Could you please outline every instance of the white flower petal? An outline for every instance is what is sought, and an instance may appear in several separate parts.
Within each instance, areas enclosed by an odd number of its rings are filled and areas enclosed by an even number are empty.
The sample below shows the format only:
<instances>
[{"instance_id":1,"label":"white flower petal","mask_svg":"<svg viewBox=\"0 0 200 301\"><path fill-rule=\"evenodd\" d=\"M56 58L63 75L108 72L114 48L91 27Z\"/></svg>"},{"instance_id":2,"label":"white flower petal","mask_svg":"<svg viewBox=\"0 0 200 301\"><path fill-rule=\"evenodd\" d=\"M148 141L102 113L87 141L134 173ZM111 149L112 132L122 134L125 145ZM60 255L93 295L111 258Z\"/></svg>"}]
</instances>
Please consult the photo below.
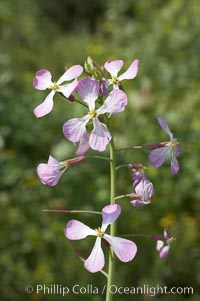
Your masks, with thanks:
<instances>
[{"instance_id":1,"label":"white flower petal","mask_svg":"<svg viewBox=\"0 0 200 301\"><path fill-rule=\"evenodd\" d=\"M96 111L98 115L106 113L115 114L122 112L125 108L128 102L128 100L127 95L121 90L117 89L110 92L110 93L106 99L101 107Z\"/></svg>"},{"instance_id":2,"label":"white flower petal","mask_svg":"<svg viewBox=\"0 0 200 301\"><path fill-rule=\"evenodd\" d=\"M161 250L164 245L164 242L162 240L158 240L156 244L156 250L159 251Z\"/></svg>"},{"instance_id":3,"label":"white flower petal","mask_svg":"<svg viewBox=\"0 0 200 301\"><path fill-rule=\"evenodd\" d=\"M66 70L64 74L58 79L57 83L59 86L62 82L66 81L69 81L74 79L78 77L83 71L83 67L80 65L75 65Z\"/></svg>"},{"instance_id":4,"label":"white flower petal","mask_svg":"<svg viewBox=\"0 0 200 301\"><path fill-rule=\"evenodd\" d=\"M99 93L99 85L98 81L92 78L86 77L88 78L82 78L84 79L80 80L76 90L82 98L84 102L86 102L88 106L90 111L94 110L95 108L95 102L98 97Z\"/></svg>"},{"instance_id":5,"label":"white flower petal","mask_svg":"<svg viewBox=\"0 0 200 301\"><path fill-rule=\"evenodd\" d=\"M103 218L101 230L104 231L105 231L108 225L112 223L117 219L121 212L121 208L120 205L116 204L111 204L113 205L108 205L103 208L102 213L102 218Z\"/></svg>"},{"instance_id":6,"label":"white flower petal","mask_svg":"<svg viewBox=\"0 0 200 301\"><path fill-rule=\"evenodd\" d=\"M78 142L78 147L76 153L76 155L82 155L90 148L89 143L89 136L86 132L82 137L79 143Z\"/></svg>"},{"instance_id":7,"label":"white flower petal","mask_svg":"<svg viewBox=\"0 0 200 301\"><path fill-rule=\"evenodd\" d=\"M139 60L135 59L137 60L134 60L127 70L128 71L126 71L118 77L118 80L121 81L125 79L127 79L127 80L135 78L137 74L138 70Z\"/></svg>"},{"instance_id":8,"label":"white flower petal","mask_svg":"<svg viewBox=\"0 0 200 301\"><path fill-rule=\"evenodd\" d=\"M116 256L123 262L128 262L132 260L135 256L137 252L137 247L135 243L134 242L123 238L115 237L106 234L105 233L104 238L111 246Z\"/></svg>"},{"instance_id":9,"label":"white flower petal","mask_svg":"<svg viewBox=\"0 0 200 301\"><path fill-rule=\"evenodd\" d=\"M60 162L52 156L50 155L48 159L48 166L49 166L56 169L57 168L58 169L62 166Z\"/></svg>"},{"instance_id":10,"label":"white flower petal","mask_svg":"<svg viewBox=\"0 0 200 301\"><path fill-rule=\"evenodd\" d=\"M110 76L114 76L117 77L118 73L121 69L123 66L123 60L115 60L111 61L107 61L104 65L104 68L112 75Z\"/></svg>"},{"instance_id":11,"label":"white flower petal","mask_svg":"<svg viewBox=\"0 0 200 301\"><path fill-rule=\"evenodd\" d=\"M48 70L44 69L37 71L33 80L33 84L34 88L38 89L39 90L44 90L50 87L52 83L51 78L52 80L52 76L51 74Z\"/></svg>"},{"instance_id":12,"label":"white flower petal","mask_svg":"<svg viewBox=\"0 0 200 301\"><path fill-rule=\"evenodd\" d=\"M58 91L59 92L61 92L66 98L70 98L69 97L75 90L78 84L78 80L76 78L72 83L59 86Z\"/></svg>"},{"instance_id":13,"label":"white flower petal","mask_svg":"<svg viewBox=\"0 0 200 301\"><path fill-rule=\"evenodd\" d=\"M97 232L89 227L83 223L77 220L70 220L67 224L65 229L64 232L65 235L68 239L73 240L78 240L86 238L89 234L90 235L96 236L97 234L96 235Z\"/></svg>"},{"instance_id":14,"label":"white flower petal","mask_svg":"<svg viewBox=\"0 0 200 301\"><path fill-rule=\"evenodd\" d=\"M168 254L169 252L169 246L167 245L165 246L161 249L160 254L159 254L161 259L165 258Z\"/></svg>"},{"instance_id":15,"label":"white flower petal","mask_svg":"<svg viewBox=\"0 0 200 301\"><path fill-rule=\"evenodd\" d=\"M100 271L104 267L105 263L104 253L103 252L101 246L101 238L97 237L99 238L97 238L91 253L90 255L85 261L84 265L87 270L92 273L94 273Z\"/></svg>"},{"instance_id":16,"label":"white flower petal","mask_svg":"<svg viewBox=\"0 0 200 301\"><path fill-rule=\"evenodd\" d=\"M34 113L37 118L43 117L44 116L50 113L53 109L54 103L53 98L55 94L55 91L51 91L47 96L43 102L34 109Z\"/></svg>"},{"instance_id":17,"label":"white flower petal","mask_svg":"<svg viewBox=\"0 0 200 301\"><path fill-rule=\"evenodd\" d=\"M90 147L95 150L101 151L105 151L106 148L108 144L112 137L110 133L107 129L105 125L101 124L98 118L93 118L93 122L94 128L91 133L90 135L89 142Z\"/></svg>"},{"instance_id":18,"label":"white flower petal","mask_svg":"<svg viewBox=\"0 0 200 301\"><path fill-rule=\"evenodd\" d=\"M78 143L86 133L86 124L88 121L89 120L87 116L82 117L84 118L75 118L71 119L64 123L63 128L63 133L66 138L70 141L74 143Z\"/></svg>"}]
</instances>

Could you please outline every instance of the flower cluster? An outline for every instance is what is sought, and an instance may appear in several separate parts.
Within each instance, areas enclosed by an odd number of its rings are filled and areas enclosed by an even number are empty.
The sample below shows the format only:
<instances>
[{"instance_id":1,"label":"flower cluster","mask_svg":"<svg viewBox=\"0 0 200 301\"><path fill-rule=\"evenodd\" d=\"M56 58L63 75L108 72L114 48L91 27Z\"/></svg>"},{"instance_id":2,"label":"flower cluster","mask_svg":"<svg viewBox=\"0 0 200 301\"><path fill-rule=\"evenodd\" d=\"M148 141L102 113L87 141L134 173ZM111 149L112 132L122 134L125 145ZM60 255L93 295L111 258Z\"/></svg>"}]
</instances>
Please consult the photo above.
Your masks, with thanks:
<instances>
[{"instance_id":1,"label":"flower cluster","mask_svg":"<svg viewBox=\"0 0 200 301\"><path fill-rule=\"evenodd\" d=\"M107 113L112 114L116 114L122 112L125 108L128 102L126 94L121 90L114 90L110 92L104 101L103 105L96 109L95 107L95 103L98 98L100 89L98 81L92 78L83 78L79 83L77 90L78 93L81 97L88 107L88 112L84 117L80 118L74 118L64 123L63 128L63 132L65 137L70 141L74 143L81 144L84 140L84 146L87 140L87 145L94 150L100 151L104 151L112 137L110 133L105 124L100 121L100 116ZM87 133L86 126L91 120L93 124L93 129L89 136ZM79 148L79 152L83 153L83 150ZM84 149L84 153L85 151L88 149Z\"/></svg>"},{"instance_id":2,"label":"flower cluster","mask_svg":"<svg viewBox=\"0 0 200 301\"><path fill-rule=\"evenodd\" d=\"M79 240L91 235L96 237L96 241L89 257L85 260L84 265L87 270L94 273L102 270L105 264L104 254L101 246L101 242L105 242L120 261L127 262L132 261L137 252L137 246L133 241L115 236L114 225L121 212L121 205L114 203L118 199L128 196L131 198L131 205L135 207L147 205L151 203L152 196L155 194L153 183L145 176L146 167L141 164L129 164L132 174L132 185L135 192L125 195L116 197L114 194L117 187L116 182L116 165L115 161L116 151L114 144L113 137L109 126L111 117L123 112L128 104L128 97L122 86L122 81L127 80L134 79L138 72L139 61L136 59L132 62L126 71L118 75L124 64L123 60L106 61L102 68L99 66L89 57L85 63L85 71L88 73L86 77L79 78L83 73L84 68L80 65L74 65L67 69L57 82L53 82L51 72L45 69L36 72L33 82L34 89L43 90L49 89L50 93L46 97L43 102L34 109L34 114L38 119L48 114L53 110L54 104L54 97L57 92L67 101L72 101L83 106L85 110L85 114L80 117L75 117L66 121L62 127L64 137L76 147L76 157L60 161L50 155L47 163L39 163L37 170L38 175L42 184L50 186L56 186L64 172L70 167L81 163L85 161L87 157L85 154L90 149L100 152L104 152L110 143L110 158L102 157L110 162L111 204L105 206L102 210L102 225L94 230L83 223L75 219L68 221L64 233L67 239L72 240ZM174 176L179 172L179 165L177 158L180 154L179 143L170 130L168 124L162 117L158 116L157 119L160 126L169 135L169 141L161 142L157 144L150 144L141 148L150 150L149 161L155 168L159 168L170 156L171 162L171 171ZM166 257L169 251L170 245L173 238L166 229L163 236L150 235L149 238L157 241L157 250L161 258ZM110 225L110 235L105 232Z\"/></svg>"}]
</instances>

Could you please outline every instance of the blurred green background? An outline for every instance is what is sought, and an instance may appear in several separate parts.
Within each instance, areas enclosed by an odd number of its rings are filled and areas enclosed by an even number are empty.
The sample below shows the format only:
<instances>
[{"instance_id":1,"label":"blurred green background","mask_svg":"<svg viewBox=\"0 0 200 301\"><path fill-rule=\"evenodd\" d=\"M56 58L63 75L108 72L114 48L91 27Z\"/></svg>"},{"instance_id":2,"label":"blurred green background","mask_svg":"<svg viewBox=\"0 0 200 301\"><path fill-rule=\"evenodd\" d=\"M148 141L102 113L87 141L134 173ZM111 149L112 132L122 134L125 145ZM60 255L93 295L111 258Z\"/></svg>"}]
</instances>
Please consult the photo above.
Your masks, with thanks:
<instances>
[{"instance_id":1,"label":"blurred green background","mask_svg":"<svg viewBox=\"0 0 200 301\"><path fill-rule=\"evenodd\" d=\"M92 227L100 226L102 218L85 214L71 215L43 213L41 209L74 209L101 210L103 206L109 203L109 167L107 162L90 159L83 164L70 169L62 178L58 186L48 187L41 184L37 178L36 167L41 162L46 162L50 153L60 160L73 157L75 149L64 137L61 130L64 122L70 118L83 116L84 110L75 104L67 102L57 94L55 101L56 105L51 114L37 121L32 111L45 97L47 93L34 90L32 80L36 71L40 69L47 69L51 71L55 81L64 72L64 68L76 64L83 64L88 54L102 66L107 59L123 59L125 63L124 71L136 57L141 61L137 78L126 82L124 86L129 97L129 104L125 112L113 117L112 124L117 147L163 142L168 138L157 123L156 118L158 114L165 118L175 135L181 143L180 170L179 176L171 177L169 163L157 170L148 165L148 152L139 150L120 153L118 160L120 164L141 162L148 167L147 175L155 185L156 195L150 205L142 208L133 208L127 200L120 201L123 210L118 222L118 235L127 233L160 234L166 226L176 238L166 259L160 260L155 248L155 242L147 239L138 237L134 239L138 246L138 253L134 261L128 264L117 262L116 281L117 286L129 287L142 285L175 287L193 286L194 295L180 295L170 296L171 300L199 300L200 274L200 239L199 235L200 193L199 151L200 127L199 109L200 91L199 87L200 77L200 17L200 2L196 0L154 0L150 1L118 0L42 0L0 0L0 178L0 249L0 292L2 301L32 300L30 301L63 300L61 295L25 294L24 287L29 284L35 286L39 284L59 284L70 287L76 284L85 287L88 283L102 288L106 280L102 274L91 274L84 270L83 265L71 248L63 233L67 221L72 218L76 218ZM122 168L118 174L118 195L132 192L131 172ZM82 256L88 257L95 239L89 238L75 243ZM69 294L64 299L102 301L104 296L85 294L81 295ZM113 300L153 300L149 295L116 295ZM169 300L168 295L159 295L156 300ZM88 154L94 154L91 150Z\"/></svg>"}]
</instances>

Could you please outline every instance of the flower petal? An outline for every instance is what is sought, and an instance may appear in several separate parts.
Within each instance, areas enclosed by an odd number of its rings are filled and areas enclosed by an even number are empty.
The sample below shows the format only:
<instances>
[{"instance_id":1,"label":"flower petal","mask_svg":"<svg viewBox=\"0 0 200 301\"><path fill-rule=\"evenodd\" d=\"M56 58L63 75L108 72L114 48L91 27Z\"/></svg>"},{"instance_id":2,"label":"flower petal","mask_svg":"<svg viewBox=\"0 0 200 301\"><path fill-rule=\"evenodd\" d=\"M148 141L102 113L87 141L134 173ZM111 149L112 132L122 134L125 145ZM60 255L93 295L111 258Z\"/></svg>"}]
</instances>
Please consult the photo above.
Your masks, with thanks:
<instances>
[{"instance_id":1,"label":"flower petal","mask_svg":"<svg viewBox=\"0 0 200 301\"><path fill-rule=\"evenodd\" d=\"M105 231L108 225L112 223L117 219L121 212L121 208L120 205L116 204L111 204L113 205L108 205L103 208L102 213L102 217L103 219L102 224L102 228L101 226L102 231Z\"/></svg>"},{"instance_id":2,"label":"flower petal","mask_svg":"<svg viewBox=\"0 0 200 301\"><path fill-rule=\"evenodd\" d=\"M87 150L88 152L89 146L90 148L89 143L89 136L86 132L82 137L78 145L78 147L76 153L77 155L81 155L85 153Z\"/></svg>"},{"instance_id":3,"label":"flower petal","mask_svg":"<svg viewBox=\"0 0 200 301\"><path fill-rule=\"evenodd\" d=\"M176 145L175 145L174 149L174 153L177 158L180 154L180 145L178 144Z\"/></svg>"},{"instance_id":4,"label":"flower petal","mask_svg":"<svg viewBox=\"0 0 200 301\"><path fill-rule=\"evenodd\" d=\"M139 200L133 200L130 202L132 205L133 206L143 206L148 204L150 202L146 202Z\"/></svg>"},{"instance_id":5,"label":"flower petal","mask_svg":"<svg viewBox=\"0 0 200 301\"><path fill-rule=\"evenodd\" d=\"M55 96L55 91L51 91L47 96L43 102L34 109L34 113L37 118L43 117L44 116L48 114L52 111L54 105L53 98L54 94Z\"/></svg>"},{"instance_id":6,"label":"flower petal","mask_svg":"<svg viewBox=\"0 0 200 301\"><path fill-rule=\"evenodd\" d=\"M81 75L81 74L83 71L83 67L80 65L75 65L66 70L66 72L58 79L57 83L59 86L62 82L66 81L69 81L74 79Z\"/></svg>"},{"instance_id":7,"label":"flower petal","mask_svg":"<svg viewBox=\"0 0 200 301\"><path fill-rule=\"evenodd\" d=\"M168 254L169 252L170 247L167 245L165 246L161 249L160 254L159 254L161 259L165 258Z\"/></svg>"},{"instance_id":8,"label":"flower petal","mask_svg":"<svg viewBox=\"0 0 200 301\"><path fill-rule=\"evenodd\" d=\"M164 245L164 242L162 240L158 240L156 244L156 250L159 251L161 250Z\"/></svg>"},{"instance_id":9,"label":"flower petal","mask_svg":"<svg viewBox=\"0 0 200 301\"><path fill-rule=\"evenodd\" d=\"M53 167L57 168L61 167L61 165L59 161L52 156L50 155L48 159L48 165Z\"/></svg>"},{"instance_id":10,"label":"flower petal","mask_svg":"<svg viewBox=\"0 0 200 301\"><path fill-rule=\"evenodd\" d=\"M118 77L118 80L121 81L125 79L129 79L127 80L135 78L138 72L138 70L139 60L135 59L137 60L134 60L127 70L127 71L122 74Z\"/></svg>"},{"instance_id":11,"label":"flower petal","mask_svg":"<svg viewBox=\"0 0 200 301\"><path fill-rule=\"evenodd\" d=\"M103 96L106 96L107 94L107 80L103 78L100 83L99 93Z\"/></svg>"},{"instance_id":12,"label":"flower petal","mask_svg":"<svg viewBox=\"0 0 200 301\"><path fill-rule=\"evenodd\" d=\"M38 165L37 170L38 177L40 178L41 183L49 186L53 186L57 185L58 182L60 178L64 172L66 170L60 170L59 168L55 167L55 168L46 164L41 163L41 164Z\"/></svg>"},{"instance_id":13,"label":"flower petal","mask_svg":"<svg viewBox=\"0 0 200 301\"><path fill-rule=\"evenodd\" d=\"M84 266L89 272L94 273L100 271L104 267L105 263L104 253L103 252L101 246L101 238L97 237L99 238L97 238L91 253L89 257L85 260Z\"/></svg>"},{"instance_id":14,"label":"flower petal","mask_svg":"<svg viewBox=\"0 0 200 301\"><path fill-rule=\"evenodd\" d=\"M76 143L77 143L81 140L83 136L86 132L86 123L88 122L88 118L89 117L85 116L82 118L74 118L64 123L63 128L63 133L66 138L70 141Z\"/></svg>"},{"instance_id":15,"label":"flower petal","mask_svg":"<svg viewBox=\"0 0 200 301\"><path fill-rule=\"evenodd\" d=\"M170 154L171 150L171 147L167 147L169 146L165 147L164 147L156 149L152 151L151 152L149 156L149 160L150 164L152 164L155 168L159 168L165 161Z\"/></svg>"},{"instance_id":16,"label":"flower petal","mask_svg":"<svg viewBox=\"0 0 200 301\"><path fill-rule=\"evenodd\" d=\"M174 154L173 155L171 161L171 171L172 175L176 175L179 171L179 163Z\"/></svg>"},{"instance_id":17,"label":"flower petal","mask_svg":"<svg viewBox=\"0 0 200 301\"><path fill-rule=\"evenodd\" d=\"M70 98L69 97L74 91L78 85L78 83L79 83L77 79L75 79L72 83L63 85L61 86L59 86L58 92L61 92L66 98Z\"/></svg>"},{"instance_id":18,"label":"flower petal","mask_svg":"<svg viewBox=\"0 0 200 301\"><path fill-rule=\"evenodd\" d=\"M173 135L169 128L168 124L166 123L165 119L164 119L160 116L158 116L157 119L158 122L164 131L169 135L171 141L173 139Z\"/></svg>"},{"instance_id":19,"label":"flower petal","mask_svg":"<svg viewBox=\"0 0 200 301\"><path fill-rule=\"evenodd\" d=\"M143 175L141 171L135 171L132 173L133 179L133 187L135 188L139 183L143 177Z\"/></svg>"},{"instance_id":20,"label":"flower petal","mask_svg":"<svg viewBox=\"0 0 200 301\"><path fill-rule=\"evenodd\" d=\"M139 196L145 203L149 203L151 198L154 193L154 190L153 185L147 178L143 176L138 184L136 185L135 190L136 192Z\"/></svg>"},{"instance_id":21,"label":"flower petal","mask_svg":"<svg viewBox=\"0 0 200 301\"><path fill-rule=\"evenodd\" d=\"M97 114L102 114L106 113L115 114L119 113L125 110L126 104L127 106L128 100L127 96L122 90L116 89L111 92L110 93L104 102L102 106L98 109L96 110Z\"/></svg>"},{"instance_id":22,"label":"flower petal","mask_svg":"<svg viewBox=\"0 0 200 301\"><path fill-rule=\"evenodd\" d=\"M106 234L105 233L104 238L111 246L116 256L123 262L128 262L132 260L135 256L137 251L137 247L135 243L132 241L125 239L117 237L114 237Z\"/></svg>"},{"instance_id":23,"label":"flower petal","mask_svg":"<svg viewBox=\"0 0 200 301\"><path fill-rule=\"evenodd\" d=\"M33 84L34 88L40 90L44 90L48 88L49 88L52 83L51 78L52 80L52 76L51 74L48 70L44 69L37 71L33 80Z\"/></svg>"},{"instance_id":24,"label":"flower petal","mask_svg":"<svg viewBox=\"0 0 200 301\"><path fill-rule=\"evenodd\" d=\"M171 238L172 236L167 229L164 229L164 238L166 239L167 238Z\"/></svg>"},{"instance_id":25,"label":"flower petal","mask_svg":"<svg viewBox=\"0 0 200 301\"><path fill-rule=\"evenodd\" d=\"M110 133L107 129L105 125L101 124L99 120L97 118L93 118L93 122L94 128L91 133L90 135L89 142L90 147L94 150L102 151L106 151L105 150L108 144L111 139L112 138Z\"/></svg>"},{"instance_id":26,"label":"flower petal","mask_svg":"<svg viewBox=\"0 0 200 301\"><path fill-rule=\"evenodd\" d=\"M112 76L118 77L117 76L118 72L120 71L123 66L124 62L123 64L123 60L115 60L111 61L107 61L104 65L104 67L111 75Z\"/></svg>"},{"instance_id":27,"label":"flower petal","mask_svg":"<svg viewBox=\"0 0 200 301\"><path fill-rule=\"evenodd\" d=\"M85 102L87 103L90 111L94 109L95 107L95 102L98 97L100 87L98 81L92 78L86 77L88 78L82 78L84 79L80 80L78 86L76 90L84 101Z\"/></svg>"},{"instance_id":28,"label":"flower petal","mask_svg":"<svg viewBox=\"0 0 200 301\"><path fill-rule=\"evenodd\" d=\"M73 240L78 240L86 238L88 235L92 235L96 236L96 231L92 229L83 223L77 220L70 220L67 224L65 229L64 232L65 235L68 239Z\"/></svg>"}]
</instances>

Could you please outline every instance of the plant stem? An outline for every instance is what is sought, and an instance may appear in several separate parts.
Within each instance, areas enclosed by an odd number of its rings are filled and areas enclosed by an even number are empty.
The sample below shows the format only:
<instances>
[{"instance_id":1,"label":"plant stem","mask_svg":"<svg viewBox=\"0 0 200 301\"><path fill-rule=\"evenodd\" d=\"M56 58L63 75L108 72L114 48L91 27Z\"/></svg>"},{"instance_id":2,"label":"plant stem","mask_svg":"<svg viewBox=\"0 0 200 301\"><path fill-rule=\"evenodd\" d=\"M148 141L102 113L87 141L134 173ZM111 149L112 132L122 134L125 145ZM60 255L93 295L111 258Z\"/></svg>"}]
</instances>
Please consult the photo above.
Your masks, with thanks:
<instances>
[{"instance_id":1,"label":"plant stem","mask_svg":"<svg viewBox=\"0 0 200 301\"><path fill-rule=\"evenodd\" d=\"M100 159L103 160L110 161L110 158L101 156L95 156L97 155L93 156L86 156L84 157L89 158Z\"/></svg>"},{"instance_id":2,"label":"plant stem","mask_svg":"<svg viewBox=\"0 0 200 301\"><path fill-rule=\"evenodd\" d=\"M116 163L115 152L115 148L113 138L112 139L109 146L110 146L110 204L115 204L115 200L114 200L116 192ZM110 224L112 225L115 223Z\"/></svg>"},{"instance_id":3,"label":"plant stem","mask_svg":"<svg viewBox=\"0 0 200 301\"><path fill-rule=\"evenodd\" d=\"M110 146L110 204L115 204L116 184L116 167L115 148L113 138L112 139L109 146ZM113 250L110 250L109 258L108 275L107 285L106 296L106 301L112 301L113 297L113 296L110 292L110 286L112 285L114 276L114 257ZM110 225L110 235L115 236L116 228L116 224L115 222Z\"/></svg>"},{"instance_id":4,"label":"plant stem","mask_svg":"<svg viewBox=\"0 0 200 301\"><path fill-rule=\"evenodd\" d=\"M118 165L116 168L116 172L117 171L122 168L128 168L130 164L120 164L122 165Z\"/></svg>"},{"instance_id":5,"label":"plant stem","mask_svg":"<svg viewBox=\"0 0 200 301\"><path fill-rule=\"evenodd\" d=\"M52 209L44 209L41 211L45 212L49 212L60 213L86 213L97 214L101 215L103 213L101 212L96 211L80 210L68 210L54 209L56 210Z\"/></svg>"},{"instance_id":6,"label":"plant stem","mask_svg":"<svg viewBox=\"0 0 200 301\"><path fill-rule=\"evenodd\" d=\"M122 195L115 197L115 200L124 198L129 197L130 199L130 194L126 194Z\"/></svg>"},{"instance_id":7,"label":"plant stem","mask_svg":"<svg viewBox=\"0 0 200 301\"><path fill-rule=\"evenodd\" d=\"M74 101L78 103L87 108L89 107L84 103L76 99Z\"/></svg>"},{"instance_id":8,"label":"plant stem","mask_svg":"<svg viewBox=\"0 0 200 301\"><path fill-rule=\"evenodd\" d=\"M116 149L116 152L119 152L128 150L139 149L144 148L144 146L131 146L133 147L129 147L118 149Z\"/></svg>"}]
</instances>

